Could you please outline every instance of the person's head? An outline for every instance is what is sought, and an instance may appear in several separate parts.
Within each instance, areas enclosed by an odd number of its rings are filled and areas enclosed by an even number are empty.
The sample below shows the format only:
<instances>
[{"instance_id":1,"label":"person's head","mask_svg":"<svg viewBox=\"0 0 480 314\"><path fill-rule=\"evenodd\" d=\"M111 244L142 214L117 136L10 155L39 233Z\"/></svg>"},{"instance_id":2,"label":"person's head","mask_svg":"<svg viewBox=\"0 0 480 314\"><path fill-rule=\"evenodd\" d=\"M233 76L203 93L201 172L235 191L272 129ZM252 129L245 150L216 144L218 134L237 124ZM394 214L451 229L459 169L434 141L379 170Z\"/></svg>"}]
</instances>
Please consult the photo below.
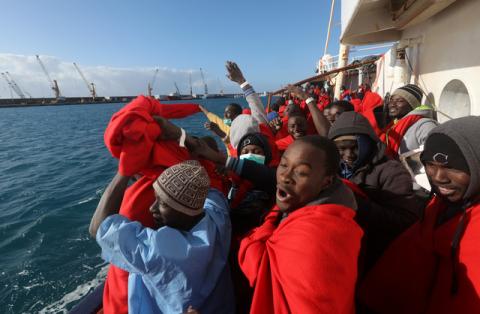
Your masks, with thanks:
<instances>
[{"instance_id":1,"label":"person's head","mask_svg":"<svg viewBox=\"0 0 480 314\"><path fill-rule=\"evenodd\" d=\"M335 121L343 112L354 111L354 107L350 102L343 100L339 100L341 101L335 101L327 105L324 111L324 114L328 121L329 121L332 125Z\"/></svg>"},{"instance_id":2,"label":"person's head","mask_svg":"<svg viewBox=\"0 0 480 314\"><path fill-rule=\"evenodd\" d=\"M153 184L156 199L150 210L158 227L167 226L181 230L188 231L194 226L203 218L204 214L203 206L209 190L210 182L207 172L198 161L193 160L189 160L173 166L165 170Z\"/></svg>"},{"instance_id":3,"label":"person's head","mask_svg":"<svg viewBox=\"0 0 480 314\"><path fill-rule=\"evenodd\" d=\"M448 121L438 126L431 131L424 145L424 150L421 156L421 160L425 166L426 173L429 179L433 191L439 196L451 202L471 202L480 198L480 150L478 149L480 146L480 117L476 116L469 116Z\"/></svg>"},{"instance_id":4,"label":"person's head","mask_svg":"<svg viewBox=\"0 0 480 314\"><path fill-rule=\"evenodd\" d=\"M291 100L288 103L284 112L284 116L289 116L303 114L302 109Z\"/></svg>"},{"instance_id":5,"label":"person's head","mask_svg":"<svg viewBox=\"0 0 480 314\"><path fill-rule=\"evenodd\" d=\"M268 140L260 133L251 133L244 136L240 141L237 149L237 153L240 159L247 159L256 162L260 164L268 165L271 159L271 150L269 146Z\"/></svg>"},{"instance_id":6,"label":"person's head","mask_svg":"<svg viewBox=\"0 0 480 314\"><path fill-rule=\"evenodd\" d=\"M389 101L388 106L388 113L390 117L394 119L398 119L402 118L414 109L420 106L423 95L423 91L417 86L412 84L408 84L395 90L392 94Z\"/></svg>"},{"instance_id":7,"label":"person's head","mask_svg":"<svg viewBox=\"0 0 480 314\"><path fill-rule=\"evenodd\" d=\"M260 128L258 124L251 115L242 114L237 117L233 122L230 128L230 135L229 133L230 143L233 148L237 149L240 141L244 136L250 133L256 133L260 131Z\"/></svg>"},{"instance_id":8,"label":"person's head","mask_svg":"<svg viewBox=\"0 0 480 314\"><path fill-rule=\"evenodd\" d=\"M307 135L308 124L306 119L304 115L302 114L296 114L294 115L289 115L288 122L288 132L295 140L305 136Z\"/></svg>"},{"instance_id":9,"label":"person's head","mask_svg":"<svg viewBox=\"0 0 480 314\"><path fill-rule=\"evenodd\" d=\"M224 112L224 121L227 125L231 125L232 122L238 115L242 114L242 108L239 104L235 103L230 103L232 104L227 105Z\"/></svg>"},{"instance_id":10,"label":"person's head","mask_svg":"<svg viewBox=\"0 0 480 314\"><path fill-rule=\"evenodd\" d=\"M470 170L468 164L459 147L451 138L444 134L435 133L428 137L424 147L424 151L422 152L421 159L425 166L425 170L431 184L433 191L438 195L454 203L461 201L470 183Z\"/></svg>"},{"instance_id":11,"label":"person's head","mask_svg":"<svg viewBox=\"0 0 480 314\"><path fill-rule=\"evenodd\" d=\"M369 122L364 116L353 111L348 111L339 116L331 127L329 131L328 137L334 141L341 157L342 164L354 169L364 165L375 157L379 160L383 157L383 153L385 146L379 139Z\"/></svg>"},{"instance_id":12,"label":"person's head","mask_svg":"<svg viewBox=\"0 0 480 314\"><path fill-rule=\"evenodd\" d=\"M276 203L279 209L284 212L290 212L302 207L315 200L319 197L320 193L331 185L336 175L339 162L339 157L338 152L333 142L326 138L316 135L312 135L301 138L290 145L285 152L282 157L276 173L277 181L277 186Z\"/></svg>"}]
</instances>

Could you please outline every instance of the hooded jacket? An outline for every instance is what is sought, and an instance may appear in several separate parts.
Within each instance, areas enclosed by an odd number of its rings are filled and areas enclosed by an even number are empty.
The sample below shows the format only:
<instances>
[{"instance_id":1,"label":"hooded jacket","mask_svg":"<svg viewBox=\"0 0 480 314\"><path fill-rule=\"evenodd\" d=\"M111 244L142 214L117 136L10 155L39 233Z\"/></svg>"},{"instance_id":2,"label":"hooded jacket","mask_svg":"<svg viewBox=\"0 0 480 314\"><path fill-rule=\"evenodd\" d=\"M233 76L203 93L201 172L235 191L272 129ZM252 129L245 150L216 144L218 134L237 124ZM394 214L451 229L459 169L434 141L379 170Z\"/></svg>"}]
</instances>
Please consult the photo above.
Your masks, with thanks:
<instances>
[{"instance_id":1,"label":"hooded jacket","mask_svg":"<svg viewBox=\"0 0 480 314\"><path fill-rule=\"evenodd\" d=\"M480 137L480 117L470 116L449 121L433 129L431 134L443 134L454 140L467 162L470 171L470 181L462 201L457 204L448 203L441 196L435 196L426 208L424 217L395 240L365 279L359 290L359 298L364 305L378 313L480 313L480 201ZM460 205L461 209L447 219L439 219L447 210Z\"/></svg>"},{"instance_id":2,"label":"hooded jacket","mask_svg":"<svg viewBox=\"0 0 480 314\"><path fill-rule=\"evenodd\" d=\"M365 261L367 269L378 258L389 243L402 232L418 220L421 210L425 205L423 200L416 196L413 190L412 179L409 173L399 161L388 159L385 155L386 146L378 137L366 118L355 112L345 112L336 119L329 132L329 138L333 140L339 136L348 135L367 135L373 143L370 155L364 158L364 162L355 169L349 180L357 185L368 197L367 201L363 198L357 197L359 208L356 219L365 232L366 236L366 251Z\"/></svg>"}]
</instances>

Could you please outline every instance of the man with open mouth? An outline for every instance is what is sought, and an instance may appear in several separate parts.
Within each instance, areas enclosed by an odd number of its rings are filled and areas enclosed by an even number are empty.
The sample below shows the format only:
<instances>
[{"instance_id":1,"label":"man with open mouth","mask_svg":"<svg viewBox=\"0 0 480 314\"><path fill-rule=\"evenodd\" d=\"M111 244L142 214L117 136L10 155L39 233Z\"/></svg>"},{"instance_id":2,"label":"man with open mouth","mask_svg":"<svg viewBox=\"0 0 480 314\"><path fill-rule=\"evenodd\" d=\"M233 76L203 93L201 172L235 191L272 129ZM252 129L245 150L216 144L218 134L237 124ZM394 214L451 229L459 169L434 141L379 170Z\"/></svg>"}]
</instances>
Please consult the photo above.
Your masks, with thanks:
<instances>
[{"instance_id":1,"label":"man with open mouth","mask_svg":"<svg viewBox=\"0 0 480 314\"><path fill-rule=\"evenodd\" d=\"M321 136L305 136L292 143L285 152L277 169L276 207L268 214L263 225L257 228L248 236L242 240L239 253L240 266L254 288L254 293L250 313L352 313L354 309L354 294L357 275L357 262L362 232L354 220L356 204L353 192L336 177L339 160L339 155L333 142Z\"/></svg>"}]
</instances>

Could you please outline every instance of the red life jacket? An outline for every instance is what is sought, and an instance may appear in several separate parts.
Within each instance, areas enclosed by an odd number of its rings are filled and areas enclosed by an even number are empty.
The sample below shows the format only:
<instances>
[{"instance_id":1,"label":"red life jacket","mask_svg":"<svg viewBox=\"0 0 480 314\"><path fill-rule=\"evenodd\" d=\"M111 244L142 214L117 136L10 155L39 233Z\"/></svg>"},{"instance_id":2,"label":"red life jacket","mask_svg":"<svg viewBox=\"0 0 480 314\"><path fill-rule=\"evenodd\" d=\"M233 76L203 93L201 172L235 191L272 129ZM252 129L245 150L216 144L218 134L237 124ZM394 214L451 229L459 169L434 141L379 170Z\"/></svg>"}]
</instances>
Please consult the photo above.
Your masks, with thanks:
<instances>
[{"instance_id":1,"label":"red life jacket","mask_svg":"<svg viewBox=\"0 0 480 314\"><path fill-rule=\"evenodd\" d=\"M464 219L460 213L437 227L437 216L446 209L446 204L440 199L436 197L426 206L424 219L411 227L396 239L390 246L361 284L359 292L359 297L362 303L366 305L377 314L390 313L394 314L413 313L431 313L439 314L446 313L480 313L480 206L478 202L466 209ZM460 241L458 246L455 250L451 249L456 237ZM459 228L463 218L463 233Z\"/></svg>"},{"instance_id":2,"label":"red life jacket","mask_svg":"<svg viewBox=\"0 0 480 314\"><path fill-rule=\"evenodd\" d=\"M275 142L278 150L283 153L288 147L288 146L294 142L294 138L290 135L287 136Z\"/></svg>"},{"instance_id":3,"label":"red life jacket","mask_svg":"<svg viewBox=\"0 0 480 314\"><path fill-rule=\"evenodd\" d=\"M396 159L398 158L398 153L403 137L409 128L418 121L424 117L420 115L408 115L399 120L395 125L393 121L386 127L386 131L380 135L380 140L387 145L387 149L385 154L390 157Z\"/></svg>"},{"instance_id":4,"label":"red life jacket","mask_svg":"<svg viewBox=\"0 0 480 314\"><path fill-rule=\"evenodd\" d=\"M263 224L242 240L239 252L239 264L254 290L250 314L288 313L354 313L354 301L355 283L357 276L357 262L362 234L360 227L353 221L354 211L346 207L332 204L324 204L303 207L292 212L278 225L279 210L270 212Z\"/></svg>"}]
</instances>

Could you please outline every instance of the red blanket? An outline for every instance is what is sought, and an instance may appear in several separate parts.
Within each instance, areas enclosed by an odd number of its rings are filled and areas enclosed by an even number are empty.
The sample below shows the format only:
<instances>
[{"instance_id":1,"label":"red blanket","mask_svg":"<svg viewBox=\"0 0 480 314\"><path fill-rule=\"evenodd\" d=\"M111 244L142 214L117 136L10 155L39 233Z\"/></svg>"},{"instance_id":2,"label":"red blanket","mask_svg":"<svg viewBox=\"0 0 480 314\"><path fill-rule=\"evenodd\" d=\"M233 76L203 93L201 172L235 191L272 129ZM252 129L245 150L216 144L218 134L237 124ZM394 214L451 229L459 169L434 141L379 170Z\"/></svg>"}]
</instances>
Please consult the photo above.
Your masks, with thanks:
<instances>
[{"instance_id":1,"label":"red blanket","mask_svg":"<svg viewBox=\"0 0 480 314\"><path fill-rule=\"evenodd\" d=\"M163 150L157 148L156 141L161 134L161 130L157 123L153 120L152 116L157 115L166 118L183 118L201 111L197 104L184 104L166 105L160 104L156 99L139 96L116 113L112 117L104 135L104 140L107 147L113 156L119 159L119 172L124 175L132 175L139 172L152 165L163 162Z\"/></svg>"},{"instance_id":2,"label":"red blanket","mask_svg":"<svg viewBox=\"0 0 480 314\"><path fill-rule=\"evenodd\" d=\"M354 313L354 294L357 271L357 261L362 233L361 228L353 221L354 211L346 207L331 204L310 206L295 210L276 227L278 212L272 211L267 217L263 225L257 228L248 236L242 240L239 253L239 262L242 270L255 290L251 310L252 314L287 313Z\"/></svg>"},{"instance_id":3,"label":"red blanket","mask_svg":"<svg viewBox=\"0 0 480 314\"><path fill-rule=\"evenodd\" d=\"M107 147L113 156L120 159L119 170L122 174L129 175L141 172L145 175L126 190L120 209L120 214L134 221L139 221L143 226L154 227L154 221L148 209L155 199L152 183L165 169L180 162L190 158L188 151L180 147L176 141L157 141L161 131L157 123L153 120L152 115L158 115L171 118L178 118L187 116L198 111L198 105L191 104L171 105L162 105L153 99L139 96L113 116L107 128L104 136ZM103 309L106 314L128 313L128 273L116 267L111 265L108 272L103 295Z\"/></svg>"},{"instance_id":4,"label":"red blanket","mask_svg":"<svg viewBox=\"0 0 480 314\"><path fill-rule=\"evenodd\" d=\"M386 155L392 158L398 158L398 153L403 137L409 128L419 120L424 117L420 115L408 115L401 119L395 124L392 122L386 127L386 131L380 135L380 140L387 145Z\"/></svg>"},{"instance_id":5,"label":"red blanket","mask_svg":"<svg viewBox=\"0 0 480 314\"><path fill-rule=\"evenodd\" d=\"M466 226L454 259L452 256L451 243L460 220L461 214L457 215L443 224L435 228L438 214L444 210L446 206L440 199L434 198L425 210L425 218L410 228L394 241L360 286L359 299L377 313L436 313L480 313L480 203L466 209ZM458 289L456 294L452 294L452 281L454 268L457 276ZM452 261L456 260L457 266L453 268Z\"/></svg>"},{"instance_id":6,"label":"red blanket","mask_svg":"<svg viewBox=\"0 0 480 314\"><path fill-rule=\"evenodd\" d=\"M294 142L294 138L290 135L287 136L275 142L278 150L283 153L288 147L288 146Z\"/></svg>"}]
</instances>

